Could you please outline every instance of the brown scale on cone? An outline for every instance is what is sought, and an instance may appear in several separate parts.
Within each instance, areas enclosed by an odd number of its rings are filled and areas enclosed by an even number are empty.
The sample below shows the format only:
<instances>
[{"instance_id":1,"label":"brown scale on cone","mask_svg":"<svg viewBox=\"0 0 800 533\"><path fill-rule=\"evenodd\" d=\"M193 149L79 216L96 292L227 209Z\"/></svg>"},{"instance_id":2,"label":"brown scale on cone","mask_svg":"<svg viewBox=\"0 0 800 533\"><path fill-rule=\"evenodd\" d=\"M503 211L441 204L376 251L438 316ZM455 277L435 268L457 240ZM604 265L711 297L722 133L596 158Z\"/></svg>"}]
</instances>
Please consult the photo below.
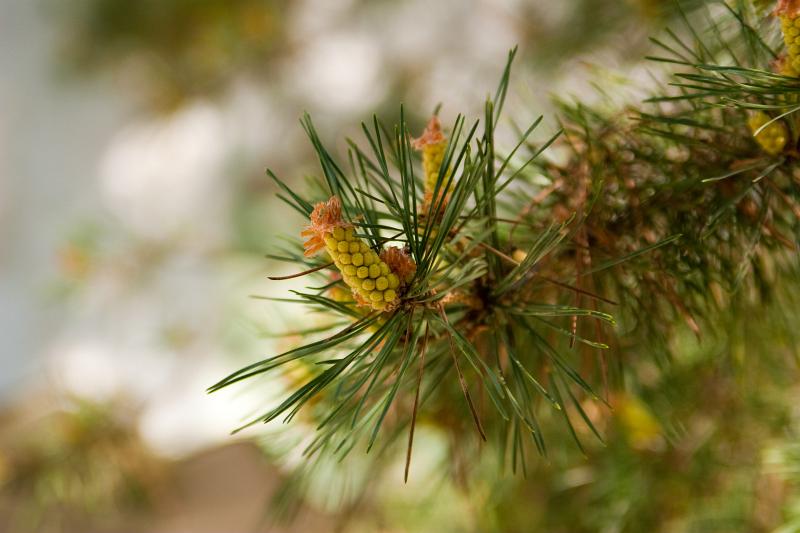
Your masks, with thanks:
<instances>
[{"instance_id":1,"label":"brown scale on cone","mask_svg":"<svg viewBox=\"0 0 800 533\"><path fill-rule=\"evenodd\" d=\"M380 256L381 260L385 262L393 272L395 272L403 283L407 283L411 281L416 271L416 264L404 251L396 247L389 247L381 252Z\"/></svg>"},{"instance_id":2,"label":"brown scale on cone","mask_svg":"<svg viewBox=\"0 0 800 533\"><path fill-rule=\"evenodd\" d=\"M775 9L774 14L779 16L784 15L795 17L800 15L800 0L779 0L777 4Z\"/></svg>"},{"instance_id":3,"label":"brown scale on cone","mask_svg":"<svg viewBox=\"0 0 800 533\"><path fill-rule=\"evenodd\" d=\"M304 255L307 257L313 256L320 250L326 246L325 240L325 236L333 233L336 228L351 228L352 226L344 222L341 215L341 203L338 198L334 196L327 202L321 202L316 204L310 216L311 223L306 229L301 232L301 236L308 238L304 244Z\"/></svg>"},{"instance_id":4,"label":"brown scale on cone","mask_svg":"<svg viewBox=\"0 0 800 533\"><path fill-rule=\"evenodd\" d=\"M325 202L317 203L310 217L310 225L300 234L307 239L304 244L305 256L312 256L324 248L334 262L346 285L350 288L357 303L381 311L389 311L397 307L400 301L400 292L413 276L416 266L411 258L398 248L390 248L382 251L380 256L368 246L364 240L354 235L354 226L342 220L341 201L335 196Z\"/></svg>"}]
</instances>

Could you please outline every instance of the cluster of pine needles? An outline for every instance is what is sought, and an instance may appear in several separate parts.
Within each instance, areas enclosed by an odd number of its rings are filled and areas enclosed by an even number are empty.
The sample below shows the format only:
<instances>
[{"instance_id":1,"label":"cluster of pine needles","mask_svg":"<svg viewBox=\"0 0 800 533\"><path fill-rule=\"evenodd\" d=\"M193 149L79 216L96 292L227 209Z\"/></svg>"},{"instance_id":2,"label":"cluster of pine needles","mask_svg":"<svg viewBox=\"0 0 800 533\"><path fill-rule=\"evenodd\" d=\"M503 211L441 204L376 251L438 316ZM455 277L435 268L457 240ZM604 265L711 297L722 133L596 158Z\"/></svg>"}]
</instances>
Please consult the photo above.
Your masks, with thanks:
<instances>
[{"instance_id":1,"label":"cluster of pine needles","mask_svg":"<svg viewBox=\"0 0 800 533\"><path fill-rule=\"evenodd\" d=\"M800 80L780 68L782 27L771 13L758 12L749 2L716 3L684 15L681 29L653 42L662 52L651 59L674 70L668 84L656 86L652 97L639 108L558 102L561 129L544 141L531 140L543 117L519 130L518 143L502 148L495 145L516 50L511 50L497 90L486 102L483 119L470 122L460 114L443 133L435 116L424 135L415 140L402 108L392 129L377 118L363 125L363 142L350 141L345 165L326 149L311 120L305 116L302 123L321 162L322 176L305 197L270 172L282 200L309 220L309 227L297 229L295 245L270 256L297 266L297 276L307 276L309 287L287 299L326 314L324 325L291 333L302 335L308 343L241 369L210 388L211 392L279 368L293 379L293 391L281 403L256 418L247 426L280 418L288 422L301 413L318 428L305 453L343 456L361 442L369 450L378 442L381 432L389 444L405 435L407 479L419 413L463 442L473 430L480 440L493 440L515 470L524 469L526 450L547 454L547 442L540 423L542 409L555 409L579 447L575 424L584 424L602 440L586 411L586 401L612 408L609 391L625 385L627 356L654 357L659 364L669 364L669 335L680 323L700 336L715 326L715 316L736 301L737 308L756 310L772 291L780 291L774 280L797 275L798 237L800 235ZM311 243L304 248L299 235L302 230Z\"/></svg>"}]
</instances>

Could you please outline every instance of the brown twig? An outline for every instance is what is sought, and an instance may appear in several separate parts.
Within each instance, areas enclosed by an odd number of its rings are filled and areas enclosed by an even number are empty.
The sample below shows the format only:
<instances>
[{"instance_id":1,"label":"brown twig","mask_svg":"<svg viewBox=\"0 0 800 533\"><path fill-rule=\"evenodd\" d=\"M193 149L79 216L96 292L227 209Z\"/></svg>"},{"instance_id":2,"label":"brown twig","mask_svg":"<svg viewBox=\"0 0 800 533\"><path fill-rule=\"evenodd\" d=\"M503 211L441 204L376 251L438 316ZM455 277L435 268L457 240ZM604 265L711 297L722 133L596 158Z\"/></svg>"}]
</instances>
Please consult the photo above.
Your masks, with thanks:
<instances>
[{"instance_id":1,"label":"brown twig","mask_svg":"<svg viewBox=\"0 0 800 533\"><path fill-rule=\"evenodd\" d=\"M469 408L478 431L483 441L487 440L486 436L471 397L469 393L465 379L458 363L458 360L455 351L455 347L452 335L448 330L448 339L451 353L457 373L462 391L468 404ZM439 312L444 323L449 326L449 322L442 306L439 306Z\"/></svg>"},{"instance_id":2,"label":"brown twig","mask_svg":"<svg viewBox=\"0 0 800 533\"><path fill-rule=\"evenodd\" d=\"M330 261L329 263L298 273L290 275L284 276L268 276L268 279L273 280L284 280L296 278L322 270L331 266L335 263Z\"/></svg>"},{"instance_id":3,"label":"brown twig","mask_svg":"<svg viewBox=\"0 0 800 533\"><path fill-rule=\"evenodd\" d=\"M420 391L423 376L425 357L429 335L429 327L426 323L426 329L420 356L420 363L416 390L412 413L412 417L408 443L405 467L404 482L407 483L409 475L410 466L415 428L418 409Z\"/></svg>"}]
</instances>

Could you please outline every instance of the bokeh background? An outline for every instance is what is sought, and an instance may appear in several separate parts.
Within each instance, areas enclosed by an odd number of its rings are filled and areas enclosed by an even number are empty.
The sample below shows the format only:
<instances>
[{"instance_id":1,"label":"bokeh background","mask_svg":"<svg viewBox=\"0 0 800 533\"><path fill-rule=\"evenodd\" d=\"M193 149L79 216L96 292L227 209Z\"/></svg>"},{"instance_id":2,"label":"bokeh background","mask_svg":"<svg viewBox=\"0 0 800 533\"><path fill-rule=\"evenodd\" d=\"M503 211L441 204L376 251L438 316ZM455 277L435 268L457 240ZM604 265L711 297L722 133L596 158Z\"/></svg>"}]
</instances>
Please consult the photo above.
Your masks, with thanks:
<instances>
[{"instance_id":1,"label":"bokeh background","mask_svg":"<svg viewBox=\"0 0 800 533\"><path fill-rule=\"evenodd\" d=\"M343 474L332 467L315 471L306 497L292 503L296 513L276 512L275 501L297 498L284 484L299 460L286 433L262 428L233 438L229 433L270 395L288 386L278 380L208 397L204 389L234 369L297 340L277 337L307 319L300 309L250 296L281 296L294 284L269 282L265 276L291 273L292 268L263 258L283 235L296 236L303 222L278 201L265 167L297 186L318 168L298 121L304 110L312 115L323 138L338 149L375 112L392 119L402 101L418 128L439 102L444 117L479 116L484 96L495 87L509 48L521 47L510 91L511 114L544 115L551 132L555 127L551 95L589 100L605 97L601 80L613 80L614 92L651 78L642 61L650 35L669 23L675 12L659 0L137 0L0 0L0 532L45 531L492 531L800 531L800 499L792 499L800 469L800 447L795 446L797 386L751 398L736 382L720 382L706 356L731 347L675 339L682 363L662 382L688 428L676 444L645 402L634 394L619 398L620 409L605 424L610 445L593 448L588 459L576 452L534 465L527 481L509 481L490 464L479 466L468 487L436 473L445 446L435 432L422 429L415 450L416 480L403 487L399 467L373 483L368 494L334 483ZM691 406L702 397L715 409L695 418ZM356 463L347 474L356 488L366 483ZM715 419L739 415L735 429L717 427ZM705 396L714 382L716 403Z\"/></svg>"}]
</instances>

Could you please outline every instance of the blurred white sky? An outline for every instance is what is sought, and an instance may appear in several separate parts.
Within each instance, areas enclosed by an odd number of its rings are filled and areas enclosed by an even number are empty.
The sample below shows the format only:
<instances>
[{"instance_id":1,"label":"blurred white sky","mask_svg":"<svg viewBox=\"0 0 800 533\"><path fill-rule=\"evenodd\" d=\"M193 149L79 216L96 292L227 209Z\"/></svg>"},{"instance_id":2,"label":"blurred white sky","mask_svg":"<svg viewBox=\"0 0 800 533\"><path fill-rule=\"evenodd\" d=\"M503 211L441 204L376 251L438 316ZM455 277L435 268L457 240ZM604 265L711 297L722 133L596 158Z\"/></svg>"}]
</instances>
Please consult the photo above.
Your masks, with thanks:
<instances>
[{"instance_id":1,"label":"blurred white sky","mask_svg":"<svg viewBox=\"0 0 800 533\"><path fill-rule=\"evenodd\" d=\"M37 14L37 2L2 0L0 6L0 192L0 322L0 396L6 396L39 371L40 355L48 340L58 329L63 311L51 308L43 302L45 282L55 276L53 253L75 219L100 208L94 191L96 159L110 133L124 124L125 102L105 80L79 87L56 84L51 62L53 33Z\"/></svg>"}]
</instances>

